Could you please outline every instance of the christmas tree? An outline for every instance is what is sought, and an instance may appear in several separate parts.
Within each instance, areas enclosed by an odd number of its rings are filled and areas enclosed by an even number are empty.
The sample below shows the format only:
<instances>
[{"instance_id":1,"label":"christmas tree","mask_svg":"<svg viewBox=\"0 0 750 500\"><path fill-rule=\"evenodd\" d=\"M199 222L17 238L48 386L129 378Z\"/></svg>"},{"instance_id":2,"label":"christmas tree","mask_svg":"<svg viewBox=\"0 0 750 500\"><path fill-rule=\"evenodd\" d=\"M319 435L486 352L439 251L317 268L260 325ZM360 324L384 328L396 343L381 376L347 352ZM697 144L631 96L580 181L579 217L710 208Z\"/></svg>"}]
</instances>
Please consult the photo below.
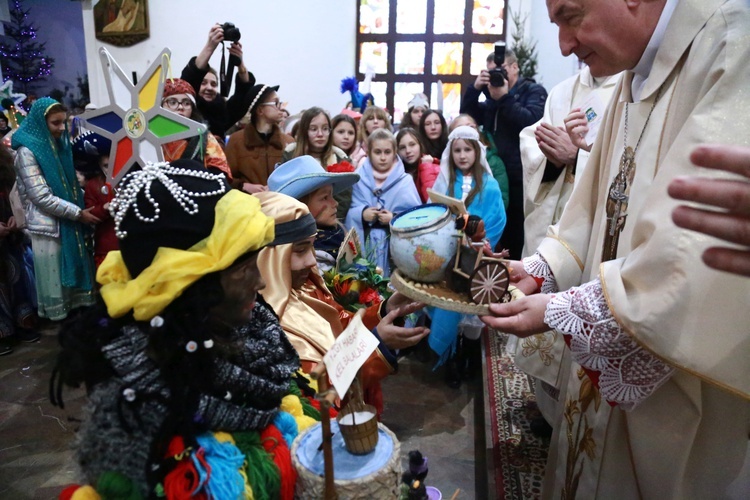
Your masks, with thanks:
<instances>
[{"instance_id":1,"label":"christmas tree","mask_svg":"<svg viewBox=\"0 0 750 500\"><path fill-rule=\"evenodd\" d=\"M14 0L10 11L11 21L4 24L6 35L13 41L9 44L0 43L0 57L2 61L4 81L13 80L18 91L26 93L34 89L34 82L45 80L54 66L54 59L45 54L46 42L42 43L37 41L37 31L29 17L30 9L24 10L22 4L22 0Z\"/></svg>"},{"instance_id":2,"label":"christmas tree","mask_svg":"<svg viewBox=\"0 0 750 500\"><path fill-rule=\"evenodd\" d=\"M537 59L536 42L531 39L527 40L525 36L525 30L528 14L522 16L520 13L512 12L509 5L508 10L515 28L515 30L512 36L513 40L513 44L512 48L515 53L519 70L520 76L526 78L533 78L537 72Z\"/></svg>"}]
</instances>

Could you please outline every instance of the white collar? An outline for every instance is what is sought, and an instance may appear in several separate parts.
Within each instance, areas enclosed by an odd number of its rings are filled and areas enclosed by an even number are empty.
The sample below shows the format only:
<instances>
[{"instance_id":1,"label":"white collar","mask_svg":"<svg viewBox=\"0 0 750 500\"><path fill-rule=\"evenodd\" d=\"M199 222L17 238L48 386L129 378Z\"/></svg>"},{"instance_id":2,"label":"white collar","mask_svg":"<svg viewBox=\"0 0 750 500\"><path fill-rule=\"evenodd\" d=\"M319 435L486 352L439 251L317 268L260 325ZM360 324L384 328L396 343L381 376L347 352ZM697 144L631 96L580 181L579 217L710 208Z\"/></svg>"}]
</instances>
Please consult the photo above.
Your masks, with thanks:
<instances>
[{"instance_id":1,"label":"white collar","mask_svg":"<svg viewBox=\"0 0 750 500\"><path fill-rule=\"evenodd\" d=\"M640 96L653 66L657 52L664 38L667 27L679 0L667 0L651 38L639 61L632 70L634 74L631 84L631 94L634 102L640 101Z\"/></svg>"}]
</instances>

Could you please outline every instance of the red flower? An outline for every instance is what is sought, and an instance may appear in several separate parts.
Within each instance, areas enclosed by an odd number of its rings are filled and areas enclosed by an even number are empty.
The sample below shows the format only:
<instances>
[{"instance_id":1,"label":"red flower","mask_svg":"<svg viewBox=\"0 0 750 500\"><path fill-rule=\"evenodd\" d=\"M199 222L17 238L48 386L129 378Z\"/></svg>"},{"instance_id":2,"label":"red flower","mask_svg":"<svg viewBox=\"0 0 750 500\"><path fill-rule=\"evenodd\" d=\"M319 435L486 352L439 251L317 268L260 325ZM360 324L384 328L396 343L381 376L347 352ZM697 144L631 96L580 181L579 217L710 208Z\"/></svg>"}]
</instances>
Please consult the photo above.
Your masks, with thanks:
<instances>
[{"instance_id":1,"label":"red flower","mask_svg":"<svg viewBox=\"0 0 750 500\"><path fill-rule=\"evenodd\" d=\"M344 160L340 162L327 167L327 171L331 173L349 173L355 171L355 167L350 163Z\"/></svg>"},{"instance_id":2,"label":"red flower","mask_svg":"<svg viewBox=\"0 0 750 500\"><path fill-rule=\"evenodd\" d=\"M381 300L379 293L373 288L367 287L366 289L360 292L359 298L359 302L368 306L374 304L379 303Z\"/></svg>"}]
</instances>

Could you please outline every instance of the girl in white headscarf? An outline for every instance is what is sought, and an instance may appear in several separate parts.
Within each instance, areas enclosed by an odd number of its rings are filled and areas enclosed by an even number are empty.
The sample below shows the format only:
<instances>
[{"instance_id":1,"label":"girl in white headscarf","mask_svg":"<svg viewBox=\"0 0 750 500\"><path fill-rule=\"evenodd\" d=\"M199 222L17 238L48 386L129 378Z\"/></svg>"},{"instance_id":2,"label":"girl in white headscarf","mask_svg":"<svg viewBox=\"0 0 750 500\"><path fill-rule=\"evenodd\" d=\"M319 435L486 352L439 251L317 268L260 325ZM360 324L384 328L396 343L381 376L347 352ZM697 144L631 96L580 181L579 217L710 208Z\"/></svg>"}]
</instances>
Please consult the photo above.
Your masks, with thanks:
<instances>
[{"instance_id":1,"label":"girl in white headscarf","mask_svg":"<svg viewBox=\"0 0 750 500\"><path fill-rule=\"evenodd\" d=\"M492 175L486 156L486 147L480 142L477 130L467 125L456 128L449 136L448 143L443 153L438 178L433 186L433 190L464 201L469 213L481 217L484 221L488 239L493 249L499 240L505 226L506 216L499 185Z\"/></svg>"},{"instance_id":2,"label":"girl in white headscarf","mask_svg":"<svg viewBox=\"0 0 750 500\"><path fill-rule=\"evenodd\" d=\"M485 146L480 142L477 130L467 126L459 126L451 133L441 161L440 173L433 187L435 191L464 201L469 214L481 217L485 223L486 235L492 249L497 244L505 227L506 219L505 210L499 185L492 175L486 159ZM430 346L441 357L438 364L447 363L446 383L453 387L459 387L461 380L461 373L468 369L463 365L479 353L468 353L470 346L476 350L479 346L477 340L484 325L474 316L469 316L436 308L432 313L432 331L428 338Z\"/></svg>"}]
</instances>

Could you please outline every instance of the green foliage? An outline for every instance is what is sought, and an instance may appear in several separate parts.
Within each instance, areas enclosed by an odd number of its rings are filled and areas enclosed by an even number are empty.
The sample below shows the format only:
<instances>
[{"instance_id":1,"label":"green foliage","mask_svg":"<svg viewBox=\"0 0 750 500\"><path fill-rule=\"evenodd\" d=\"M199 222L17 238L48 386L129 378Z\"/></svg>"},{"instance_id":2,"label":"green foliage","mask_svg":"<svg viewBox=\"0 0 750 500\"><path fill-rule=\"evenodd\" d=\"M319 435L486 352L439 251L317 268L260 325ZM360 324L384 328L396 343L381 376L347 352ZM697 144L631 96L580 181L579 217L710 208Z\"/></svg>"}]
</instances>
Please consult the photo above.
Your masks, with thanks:
<instances>
[{"instance_id":1,"label":"green foliage","mask_svg":"<svg viewBox=\"0 0 750 500\"><path fill-rule=\"evenodd\" d=\"M525 26L528 16L511 11L509 4L508 11L515 28L515 31L512 37L513 41L511 48L516 55L521 77L532 78L536 75L538 62L536 46L537 42L525 36Z\"/></svg>"},{"instance_id":2,"label":"green foliage","mask_svg":"<svg viewBox=\"0 0 750 500\"><path fill-rule=\"evenodd\" d=\"M361 308L377 303L388 298L393 293L388 287L389 279L379 274L374 264L366 259L361 257L354 260L351 264L347 264L342 259L338 273L335 267L327 271L323 275L326 285L331 292L335 300L347 310L354 312Z\"/></svg>"}]
</instances>

